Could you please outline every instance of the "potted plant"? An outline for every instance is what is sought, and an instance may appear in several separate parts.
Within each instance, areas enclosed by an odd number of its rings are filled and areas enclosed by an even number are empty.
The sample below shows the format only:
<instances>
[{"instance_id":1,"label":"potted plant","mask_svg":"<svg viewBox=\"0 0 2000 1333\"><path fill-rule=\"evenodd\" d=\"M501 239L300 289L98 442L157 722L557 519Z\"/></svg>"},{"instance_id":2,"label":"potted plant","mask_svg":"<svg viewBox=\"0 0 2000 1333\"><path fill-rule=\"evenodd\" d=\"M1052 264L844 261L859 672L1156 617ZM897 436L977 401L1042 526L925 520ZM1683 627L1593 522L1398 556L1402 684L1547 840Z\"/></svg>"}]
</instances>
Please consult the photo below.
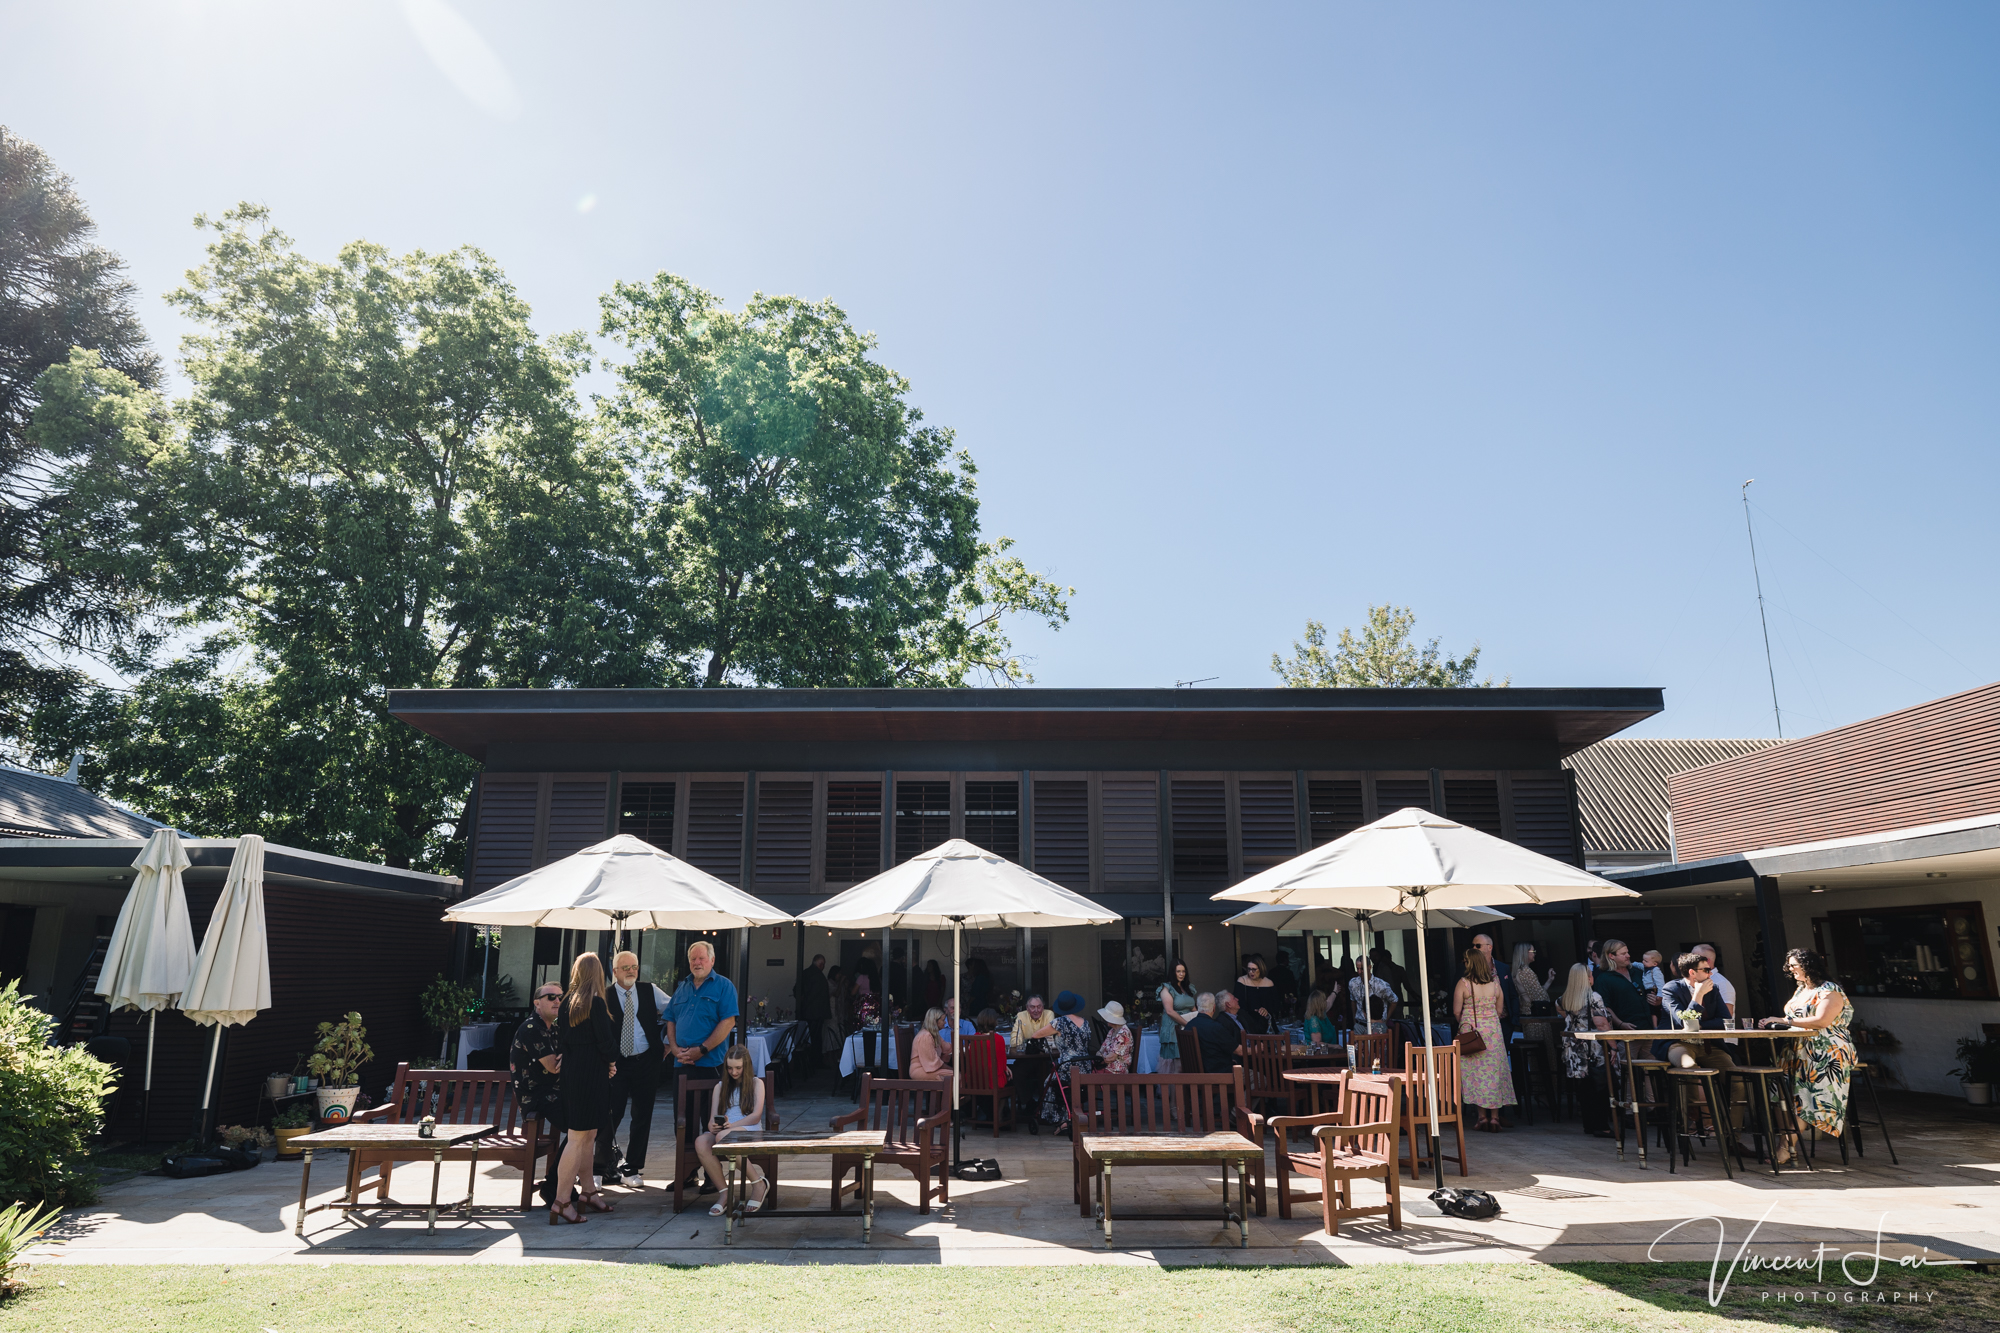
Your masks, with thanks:
<instances>
[{"instance_id":1,"label":"potted plant","mask_svg":"<svg viewBox=\"0 0 2000 1333\"><path fill-rule=\"evenodd\" d=\"M267 1076L265 1087L265 1096L273 1101L289 1094L292 1089L293 1075L282 1072L273 1072Z\"/></svg>"},{"instance_id":2,"label":"potted plant","mask_svg":"<svg viewBox=\"0 0 2000 1333\"><path fill-rule=\"evenodd\" d=\"M1960 1065L1948 1073L1960 1078L1968 1104L1985 1105L1992 1102L1995 1083L2000 1082L2000 1037L1960 1037L1955 1052Z\"/></svg>"},{"instance_id":3,"label":"potted plant","mask_svg":"<svg viewBox=\"0 0 2000 1333\"><path fill-rule=\"evenodd\" d=\"M441 1061L448 1060L451 1034L465 1022L477 1003L478 997L470 987L453 982L439 975L435 981L423 991L420 1000L426 1020L432 1028L441 1034L439 1057Z\"/></svg>"},{"instance_id":4,"label":"potted plant","mask_svg":"<svg viewBox=\"0 0 2000 1333\"><path fill-rule=\"evenodd\" d=\"M1699 1008L1692 1008L1684 1011L1677 1011L1676 1015L1684 1032L1691 1033L1700 1032L1701 1026L1702 1014Z\"/></svg>"},{"instance_id":5,"label":"potted plant","mask_svg":"<svg viewBox=\"0 0 2000 1333\"><path fill-rule=\"evenodd\" d=\"M304 1103L297 1103L280 1112L273 1118L272 1127L277 1143L277 1155L281 1158L289 1158L301 1155L302 1150L291 1146L292 1140L312 1131L312 1119Z\"/></svg>"},{"instance_id":6,"label":"potted plant","mask_svg":"<svg viewBox=\"0 0 2000 1333\"><path fill-rule=\"evenodd\" d=\"M333 1124L343 1123L356 1108L360 1068L373 1058L374 1052L366 1043L366 1032L359 1012L348 1012L339 1023L321 1023L318 1027L318 1041L308 1066L320 1082L316 1097L321 1120Z\"/></svg>"}]
</instances>

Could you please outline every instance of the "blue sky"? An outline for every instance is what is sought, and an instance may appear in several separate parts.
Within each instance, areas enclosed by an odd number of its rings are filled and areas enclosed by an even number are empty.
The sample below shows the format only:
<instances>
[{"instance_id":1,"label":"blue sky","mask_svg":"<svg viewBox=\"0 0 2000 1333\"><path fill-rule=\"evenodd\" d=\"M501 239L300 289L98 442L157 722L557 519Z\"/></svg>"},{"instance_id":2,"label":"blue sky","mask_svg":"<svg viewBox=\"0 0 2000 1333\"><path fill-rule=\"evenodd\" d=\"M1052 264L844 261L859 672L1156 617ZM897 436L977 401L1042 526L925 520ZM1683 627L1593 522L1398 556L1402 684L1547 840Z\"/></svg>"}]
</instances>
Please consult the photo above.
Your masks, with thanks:
<instances>
[{"instance_id":1,"label":"blue sky","mask_svg":"<svg viewBox=\"0 0 2000 1333\"><path fill-rule=\"evenodd\" d=\"M594 325L596 296L613 281L672 269L738 303L756 289L838 299L979 463L986 530L1078 590L1067 629L1020 634L1042 685L1274 684L1267 662L1313 618L1358 624L1370 602L1407 603L1451 651L1480 640L1487 665L1523 685L1663 685L1669 710L1637 735L1771 735L1772 717L1738 487L1751 476L1787 735L1821 729L2000 677L1993 569L2000 253L1996 242L2000 11L1976 5L1440 6L446 5L445 0L282 7L214 3L8 4L0 57L0 121L42 145L70 173L144 290L148 324L169 348L182 330L158 299L201 254L191 216L258 200L314 254L362 236L402 250L474 243L500 259L549 332Z\"/></svg>"}]
</instances>

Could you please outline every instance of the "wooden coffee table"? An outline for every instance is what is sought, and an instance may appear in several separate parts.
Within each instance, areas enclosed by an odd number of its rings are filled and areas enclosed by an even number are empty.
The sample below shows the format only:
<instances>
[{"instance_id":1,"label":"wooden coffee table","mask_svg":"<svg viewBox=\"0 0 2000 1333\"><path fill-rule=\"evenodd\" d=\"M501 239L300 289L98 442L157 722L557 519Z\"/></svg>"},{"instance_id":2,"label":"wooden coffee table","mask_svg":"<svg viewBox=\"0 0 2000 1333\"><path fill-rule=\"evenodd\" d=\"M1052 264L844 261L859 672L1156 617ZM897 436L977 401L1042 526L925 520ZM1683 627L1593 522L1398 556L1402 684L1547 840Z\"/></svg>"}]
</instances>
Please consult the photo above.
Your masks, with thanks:
<instances>
[{"instance_id":1,"label":"wooden coffee table","mask_svg":"<svg viewBox=\"0 0 2000 1333\"><path fill-rule=\"evenodd\" d=\"M477 1140L497 1128L491 1124L438 1124L432 1137L420 1136L419 1125L348 1124L293 1138L290 1143L304 1152L296 1235L302 1236L307 1213L330 1209L349 1211L370 1208L398 1210L424 1209L427 1213L427 1234L434 1234L438 1210L469 1209L477 1167ZM433 1163L433 1178L429 1205L400 1203L383 1197L372 1203L359 1203L360 1185L357 1172L351 1174L347 1199L308 1207L310 1172L315 1148L342 1149L383 1146L411 1149L431 1148ZM438 1199L442 1162L446 1150L469 1142L471 1150L467 1194L461 1201L440 1205Z\"/></svg>"},{"instance_id":2,"label":"wooden coffee table","mask_svg":"<svg viewBox=\"0 0 2000 1333\"><path fill-rule=\"evenodd\" d=\"M735 1225L749 1217L798 1217L855 1216L838 1205L840 1194L836 1189L834 1208L780 1210L761 1205L755 1214L745 1211L749 1201L748 1158L768 1156L793 1157L812 1155L858 1156L863 1160L858 1180L864 1246L872 1242L874 1156L887 1148L887 1129L849 1131L809 1137L725 1140L712 1146L718 1158L724 1159L728 1176L725 1204L725 1245L732 1245ZM775 1201L775 1183L767 1188L767 1201Z\"/></svg>"},{"instance_id":3,"label":"wooden coffee table","mask_svg":"<svg viewBox=\"0 0 2000 1333\"><path fill-rule=\"evenodd\" d=\"M1249 1213L1249 1160L1262 1157L1262 1146L1235 1132L1218 1131L1200 1135L1083 1135L1081 1148L1098 1169L1093 1174L1098 1183L1097 1213L1101 1221L1100 1247L1109 1248L1113 1240L1112 1175L1114 1164L1191 1164L1207 1162L1223 1164L1223 1222L1237 1222L1241 1248L1248 1248L1247 1217ZM1128 1214L1128 1218L1156 1220L1209 1220L1214 1214L1152 1211L1142 1214ZM1231 1209L1228 1170L1233 1162L1238 1181L1239 1208Z\"/></svg>"}]
</instances>

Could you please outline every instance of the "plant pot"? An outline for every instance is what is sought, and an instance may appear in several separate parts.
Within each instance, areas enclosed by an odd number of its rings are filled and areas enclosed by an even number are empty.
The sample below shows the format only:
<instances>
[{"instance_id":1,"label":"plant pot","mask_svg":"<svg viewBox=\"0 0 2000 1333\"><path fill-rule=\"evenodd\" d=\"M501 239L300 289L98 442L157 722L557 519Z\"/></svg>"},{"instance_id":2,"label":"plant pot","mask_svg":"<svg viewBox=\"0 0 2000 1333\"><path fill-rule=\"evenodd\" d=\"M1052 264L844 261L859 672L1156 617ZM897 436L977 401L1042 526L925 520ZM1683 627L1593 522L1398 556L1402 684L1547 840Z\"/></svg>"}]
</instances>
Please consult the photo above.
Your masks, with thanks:
<instances>
[{"instance_id":1,"label":"plant pot","mask_svg":"<svg viewBox=\"0 0 2000 1333\"><path fill-rule=\"evenodd\" d=\"M361 1089L357 1086L340 1088L321 1087L316 1090L316 1097L319 1121L328 1126L344 1124L356 1108L355 1104Z\"/></svg>"},{"instance_id":2,"label":"plant pot","mask_svg":"<svg viewBox=\"0 0 2000 1333\"><path fill-rule=\"evenodd\" d=\"M1992 1101L1993 1085L1988 1083L1961 1082L1967 1102L1972 1105L1989 1105Z\"/></svg>"},{"instance_id":3,"label":"plant pot","mask_svg":"<svg viewBox=\"0 0 2000 1333\"><path fill-rule=\"evenodd\" d=\"M284 1127L276 1127L273 1131L276 1141L277 1156L282 1159L301 1157L303 1150L291 1146L291 1140L313 1132L312 1126L294 1128Z\"/></svg>"},{"instance_id":4,"label":"plant pot","mask_svg":"<svg viewBox=\"0 0 2000 1333\"><path fill-rule=\"evenodd\" d=\"M267 1077L265 1092L265 1097L274 1100L290 1094L293 1086L293 1081L291 1075L280 1074Z\"/></svg>"}]
</instances>

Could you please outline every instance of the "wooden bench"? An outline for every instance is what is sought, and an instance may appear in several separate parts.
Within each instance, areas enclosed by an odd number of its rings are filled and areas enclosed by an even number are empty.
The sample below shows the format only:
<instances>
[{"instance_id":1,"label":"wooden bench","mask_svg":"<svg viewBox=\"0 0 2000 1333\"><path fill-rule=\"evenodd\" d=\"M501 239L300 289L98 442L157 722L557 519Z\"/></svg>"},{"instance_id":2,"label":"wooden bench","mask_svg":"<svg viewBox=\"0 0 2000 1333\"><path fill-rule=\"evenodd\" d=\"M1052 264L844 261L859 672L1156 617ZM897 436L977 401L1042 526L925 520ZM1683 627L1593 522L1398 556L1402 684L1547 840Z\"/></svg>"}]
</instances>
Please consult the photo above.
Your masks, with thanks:
<instances>
[{"instance_id":1,"label":"wooden bench","mask_svg":"<svg viewBox=\"0 0 2000 1333\"><path fill-rule=\"evenodd\" d=\"M544 1134L539 1115L521 1115L510 1070L411 1069L407 1063L400 1063L388 1098L382 1105L352 1115L351 1124L415 1125L428 1115L441 1125L490 1123L496 1128L473 1144L459 1144L444 1150L443 1161L494 1160L523 1172L519 1207L531 1208L537 1157L553 1147L554 1136ZM377 1200L387 1200L392 1171L397 1161L433 1161L432 1147L385 1143L350 1148L348 1168L349 1197L356 1196L362 1173L370 1166L378 1167Z\"/></svg>"},{"instance_id":2,"label":"wooden bench","mask_svg":"<svg viewBox=\"0 0 2000 1333\"><path fill-rule=\"evenodd\" d=\"M1202 1136L1219 1132L1238 1132L1258 1147L1253 1171L1256 1212L1262 1216L1266 1207L1266 1176L1263 1151L1265 1119L1248 1108L1243 1067L1234 1065L1227 1073L1162 1075L1077 1072L1071 1078L1071 1134L1073 1145L1073 1196L1083 1217L1092 1214L1092 1182L1098 1168L1084 1148L1085 1135Z\"/></svg>"},{"instance_id":3,"label":"wooden bench","mask_svg":"<svg viewBox=\"0 0 2000 1333\"><path fill-rule=\"evenodd\" d=\"M705 1129L712 1115L713 1090L720 1082L720 1067L677 1067L674 1122L675 1162L673 1178L673 1212L683 1211L686 1177L700 1165L693 1143ZM763 1128L766 1134L776 1133L780 1125L776 1091L777 1075L774 1069L768 1069L762 1077L765 1110ZM776 1191L779 1164L775 1155L763 1156L752 1155L750 1160L765 1170L771 1182L770 1189ZM724 1182L710 1182L721 1188Z\"/></svg>"},{"instance_id":4,"label":"wooden bench","mask_svg":"<svg viewBox=\"0 0 2000 1333\"><path fill-rule=\"evenodd\" d=\"M875 1165L897 1165L910 1170L919 1183L919 1212L928 1215L933 1194L949 1206L950 1133L952 1121L949 1081L888 1080L862 1074L856 1110L830 1120L831 1129L887 1131L886 1148L875 1155ZM864 1164L859 1154L833 1156L831 1211L840 1212L844 1193L861 1188ZM855 1174L854 1184L843 1183L850 1170Z\"/></svg>"}]
</instances>

